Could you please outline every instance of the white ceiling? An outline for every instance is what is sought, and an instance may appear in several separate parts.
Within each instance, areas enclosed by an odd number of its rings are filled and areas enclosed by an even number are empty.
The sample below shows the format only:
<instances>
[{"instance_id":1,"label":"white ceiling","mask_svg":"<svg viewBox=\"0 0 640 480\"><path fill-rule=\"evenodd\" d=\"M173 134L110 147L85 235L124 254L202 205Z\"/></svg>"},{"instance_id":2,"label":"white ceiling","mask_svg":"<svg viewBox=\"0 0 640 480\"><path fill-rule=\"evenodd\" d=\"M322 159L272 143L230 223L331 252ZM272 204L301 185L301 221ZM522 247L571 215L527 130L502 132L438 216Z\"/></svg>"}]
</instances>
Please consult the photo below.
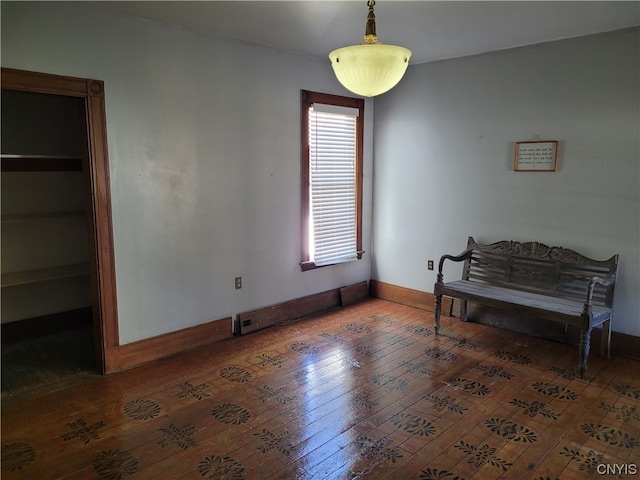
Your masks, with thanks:
<instances>
[{"instance_id":1,"label":"white ceiling","mask_svg":"<svg viewBox=\"0 0 640 480\"><path fill-rule=\"evenodd\" d=\"M375 7L378 39L383 43L401 45L413 50L412 64L464 56L640 25L640 1L418 1L378 0ZM203 33L249 41L304 55L326 59L329 52L336 48L361 42L365 27L367 11L366 1L320 1L133 1L95 2L97 6L169 24L180 26Z\"/></svg>"}]
</instances>

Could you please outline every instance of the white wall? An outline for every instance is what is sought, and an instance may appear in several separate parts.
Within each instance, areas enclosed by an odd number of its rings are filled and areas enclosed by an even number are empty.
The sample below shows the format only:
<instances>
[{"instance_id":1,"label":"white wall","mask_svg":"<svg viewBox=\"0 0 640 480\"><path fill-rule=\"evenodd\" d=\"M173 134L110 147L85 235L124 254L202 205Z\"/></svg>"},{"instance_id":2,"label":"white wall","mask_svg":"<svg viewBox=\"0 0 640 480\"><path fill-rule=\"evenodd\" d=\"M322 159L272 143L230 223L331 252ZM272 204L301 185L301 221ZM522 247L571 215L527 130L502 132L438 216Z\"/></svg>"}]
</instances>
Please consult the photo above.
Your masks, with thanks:
<instances>
[{"instance_id":1,"label":"white wall","mask_svg":"<svg viewBox=\"0 0 640 480\"><path fill-rule=\"evenodd\" d=\"M442 254L463 252L469 234L484 243L502 240L539 241L576 250L595 259L605 259L616 253L620 254L620 269L615 298L613 330L640 336L640 207L639 34L637 28L488 54L409 67L406 76L395 90L377 98L374 134L374 279L432 293L436 271L426 271L426 259L438 260ZM514 142L532 139L559 140L559 171L551 173L513 172ZM460 270L445 270L445 281L459 278Z\"/></svg>"},{"instance_id":2,"label":"white wall","mask_svg":"<svg viewBox=\"0 0 640 480\"><path fill-rule=\"evenodd\" d=\"M334 78L328 60L323 62L252 45L212 37L111 12L103 12L83 3L32 2L2 2L2 66L105 81L109 157L110 161L120 341L124 344L263 306L370 279L371 254L356 262L301 273L299 266L300 180L300 89L346 94ZM364 249L370 253L373 101L366 102L365 144ZM233 290L235 276L243 276L243 290Z\"/></svg>"}]
</instances>

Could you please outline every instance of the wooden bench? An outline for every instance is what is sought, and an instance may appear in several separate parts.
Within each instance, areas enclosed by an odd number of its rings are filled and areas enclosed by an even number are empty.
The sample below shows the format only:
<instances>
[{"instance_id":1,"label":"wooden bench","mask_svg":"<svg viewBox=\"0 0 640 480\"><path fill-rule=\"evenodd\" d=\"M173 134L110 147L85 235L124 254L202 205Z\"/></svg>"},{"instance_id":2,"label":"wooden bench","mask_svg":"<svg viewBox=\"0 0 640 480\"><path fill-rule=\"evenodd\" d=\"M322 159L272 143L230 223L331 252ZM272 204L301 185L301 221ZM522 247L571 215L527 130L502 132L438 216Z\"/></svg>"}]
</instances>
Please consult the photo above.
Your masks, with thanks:
<instances>
[{"instance_id":1,"label":"wooden bench","mask_svg":"<svg viewBox=\"0 0 640 480\"><path fill-rule=\"evenodd\" d=\"M435 300L435 332L439 332L443 295L461 299L460 319L467 321L467 301L487 306L517 312L528 312L536 317L579 327L580 332L579 353L580 359L579 368L582 379L586 370L592 329L602 324L601 356L609 358L613 294L617 272L618 254L604 261L590 259L572 250L560 247L552 247L536 242L501 241L487 245L478 244L473 238L469 237L466 250L460 255L443 255L439 262L437 280L434 287ZM443 283L443 268L445 260L464 263L462 280Z\"/></svg>"}]
</instances>

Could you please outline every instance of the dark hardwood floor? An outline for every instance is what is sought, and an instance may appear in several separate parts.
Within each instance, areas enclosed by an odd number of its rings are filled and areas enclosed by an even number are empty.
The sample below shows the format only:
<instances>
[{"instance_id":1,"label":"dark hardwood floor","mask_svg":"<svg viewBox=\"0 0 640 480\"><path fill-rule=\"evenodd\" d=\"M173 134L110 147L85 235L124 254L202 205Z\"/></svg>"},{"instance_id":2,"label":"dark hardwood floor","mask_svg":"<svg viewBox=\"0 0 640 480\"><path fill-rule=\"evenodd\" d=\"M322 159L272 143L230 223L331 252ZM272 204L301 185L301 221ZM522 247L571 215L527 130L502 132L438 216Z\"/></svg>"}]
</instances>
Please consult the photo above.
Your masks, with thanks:
<instances>
[{"instance_id":1,"label":"dark hardwood floor","mask_svg":"<svg viewBox=\"0 0 640 480\"><path fill-rule=\"evenodd\" d=\"M54 382L47 389L25 390L2 396L2 479L297 479L532 479L637 478L640 465L640 362L617 357L607 360L591 354L586 380L576 378L577 347L444 317L440 336L433 335L433 313L371 298L359 304L291 324L224 341L165 360L104 377L90 373Z\"/></svg>"}]
</instances>

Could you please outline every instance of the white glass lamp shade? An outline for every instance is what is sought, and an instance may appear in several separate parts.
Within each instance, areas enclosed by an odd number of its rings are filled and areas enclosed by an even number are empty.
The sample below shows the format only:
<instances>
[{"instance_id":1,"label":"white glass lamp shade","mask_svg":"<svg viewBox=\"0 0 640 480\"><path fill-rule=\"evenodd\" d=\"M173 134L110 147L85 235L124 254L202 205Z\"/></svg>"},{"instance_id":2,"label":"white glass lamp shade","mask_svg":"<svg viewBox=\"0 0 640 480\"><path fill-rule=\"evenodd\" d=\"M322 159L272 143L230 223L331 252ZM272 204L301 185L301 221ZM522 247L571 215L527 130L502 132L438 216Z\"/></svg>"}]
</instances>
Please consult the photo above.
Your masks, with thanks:
<instances>
[{"instance_id":1,"label":"white glass lamp shade","mask_svg":"<svg viewBox=\"0 0 640 480\"><path fill-rule=\"evenodd\" d=\"M353 93L367 97L379 95L393 88L402 78L407 68L412 53L409 49L399 46L389 45L379 44L364 44L345 47L334 50L329 55L335 75L341 84Z\"/></svg>"}]
</instances>

